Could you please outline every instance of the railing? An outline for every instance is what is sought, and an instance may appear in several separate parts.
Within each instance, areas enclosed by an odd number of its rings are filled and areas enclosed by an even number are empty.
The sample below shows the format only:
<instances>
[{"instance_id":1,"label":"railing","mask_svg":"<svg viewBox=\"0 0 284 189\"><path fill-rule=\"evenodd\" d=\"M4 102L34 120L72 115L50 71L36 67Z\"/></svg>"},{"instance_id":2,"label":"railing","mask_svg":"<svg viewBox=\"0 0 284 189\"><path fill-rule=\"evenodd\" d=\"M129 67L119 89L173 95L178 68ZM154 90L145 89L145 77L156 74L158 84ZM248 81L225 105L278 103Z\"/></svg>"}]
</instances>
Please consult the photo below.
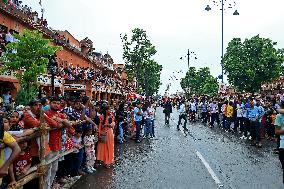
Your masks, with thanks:
<instances>
[{"instance_id":1,"label":"railing","mask_svg":"<svg viewBox=\"0 0 284 189\"><path fill-rule=\"evenodd\" d=\"M36 129L34 133L28 136L20 138L17 142L29 141L36 138L40 138L39 151L39 156L40 162L38 165L31 167L26 175L19 179L16 183L17 184L11 185L7 188L10 189L14 189L19 188L26 184L34 179L39 178L40 182L39 183L39 189L43 189L45 181L47 174L47 167L52 163L58 159L67 155L75 151L75 149L61 153L53 158L48 160L49 161L45 161L45 146L46 136L48 132L52 130L57 130L51 128L45 127L44 119L42 114L40 121L41 119L41 126L37 129Z\"/></svg>"}]
</instances>

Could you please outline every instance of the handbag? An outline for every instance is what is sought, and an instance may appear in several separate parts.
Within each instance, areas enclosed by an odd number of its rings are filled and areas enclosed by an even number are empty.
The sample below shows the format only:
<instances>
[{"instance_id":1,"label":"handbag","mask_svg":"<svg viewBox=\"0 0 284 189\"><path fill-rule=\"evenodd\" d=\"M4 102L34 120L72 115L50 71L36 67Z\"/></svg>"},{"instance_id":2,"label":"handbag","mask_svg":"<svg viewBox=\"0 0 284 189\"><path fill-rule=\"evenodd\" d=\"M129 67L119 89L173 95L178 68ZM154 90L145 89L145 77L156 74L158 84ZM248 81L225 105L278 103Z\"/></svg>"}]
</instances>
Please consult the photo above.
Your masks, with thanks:
<instances>
[{"instance_id":1,"label":"handbag","mask_svg":"<svg viewBox=\"0 0 284 189\"><path fill-rule=\"evenodd\" d=\"M104 143L108 142L107 141L107 133L105 132L103 132L99 134L99 142ZM112 118L111 117L108 119L109 123L112 122ZM105 124L106 122L108 120L105 120Z\"/></svg>"},{"instance_id":2,"label":"handbag","mask_svg":"<svg viewBox=\"0 0 284 189\"><path fill-rule=\"evenodd\" d=\"M99 136L99 142L104 143L108 142L107 141L107 134L105 133L101 133Z\"/></svg>"}]
</instances>

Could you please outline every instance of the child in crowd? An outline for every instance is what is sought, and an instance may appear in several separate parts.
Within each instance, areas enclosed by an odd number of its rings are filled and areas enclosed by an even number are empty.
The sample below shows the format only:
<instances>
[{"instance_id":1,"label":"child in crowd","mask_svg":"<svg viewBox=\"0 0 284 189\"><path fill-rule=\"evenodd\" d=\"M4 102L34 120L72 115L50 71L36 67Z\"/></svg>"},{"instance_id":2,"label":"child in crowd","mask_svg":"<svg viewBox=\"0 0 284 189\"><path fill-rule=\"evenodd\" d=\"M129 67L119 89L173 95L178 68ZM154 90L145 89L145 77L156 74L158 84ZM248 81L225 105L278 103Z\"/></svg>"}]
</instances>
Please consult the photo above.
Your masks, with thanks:
<instances>
[{"instance_id":1,"label":"child in crowd","mask_svg":"<svg viewBox=\"0 0 284 189\"><path fill-rule=\"evenodd\" d=\"M18 140L23 137L30 135L34 132L34 129L23 129L23 124L20 120L19 113L15 111L16 112L13 112L10 118L6 116L6 117L3 118L5 124L4 127L5 131L7 131L17 140Z\"/></svg>"},{"instance_id":2,"label":"child in crowd","mask_svg":"<svg viewBox=\"0 0 284 189\"><path fill-rule=\"evenodd\" d=\"M86 169L88 173L92 173L96 171L97 170L93 167L95 163L96 158L95 155L95 145L98 140L98 136L97 138L94 134L93 136L93 131L91 127L86 130L86 134L84 138L84 144L86 156Z\"/></svg>"},{"instance_id":3,"label":"child in crowd","mask_svg":"<svg viewBox=\"0 0 284 189\"><path fill-rule=\"evenodd\" d=\"M84 151L82 147L82 130L78 129L75 131L75 135L72 138L74 148L76 149L73 153L73 158L74 164L72 168L72 171L71 176L77 176L84 175L84 173L80 171L83 159L83 153Z\"/></svg>"},{"instance_id":4,"label":"child in crowd","mask_svg":"<svg viewBox=\"0 0 284 189\"><path fill-rule=\"evenodd\" d=\"M4 131L6 131L10 134L16 139L18 139L25 136L31 135L34 131L33 129L19 130L21 129L12 130L11 124L10 123L10 119L6 116L4 116L3 119ZM4 157L5 161L9 158L12 152L12 151L9 147L5 148L4 153Z\"/></svg>"},{"instance_id":5,"label":"child in crowd","mask_svg":"<svg viewBox=\"0 0 284 189\"><path fill-rule=\"evenodd\" d=\"M21 179L23 176L27 175L29 170L31 166L32 158L29 151L27 142L20 142L19 145L21 149L21 153L18 155L13 164L9 168L9 173L11 181L10 185L14 185L15 184L17 180Z\"/></svg>"},{"instance_id":6,"label":"child in crowd","mask_svg":"<svg viewBox=\"0 0 284 189\"><path fill-rule=\"evenodd\" d=\"M274 111L272 110L268 110L265 115L266 121L265 123L266 127L266 132L268 137L267 139L272 141L274 140L275 130L274 121L275 123L275 116L276 118Z\"/></svg>"},{"instance_id":7,"label":"child in crowd","mask_svg":"<svg viewBox=\"0 0 284 189\"><path fill-rule=\"evenodd\" d=\"M72 178L71 176L72 170L74 163L74 158L73 153L72 153L65 155L63 160L59 163L57 174L58 183L61 184L65 184L71 181L77 180L80 177L76 177ZM72 128L70 128L66 130L66 139L63 145L64 145L64 151L67 152L72 151L73 149L73 143L72 138L75 133L75 130Z\"/></svg>"},{"instance_id":8,"label":"child in crowd","mask_svg":"<svg viewBox=\"0 0 284 189\"><path fill-rule=\"evenodd\" d=\"M11 126L9 130L12 131L18 131L23 130L24 126L22 120L21 122L21 117L19 113L16 111L12 112L12 113L10 117L10 122Z\"/></svg>"}]
</instances>

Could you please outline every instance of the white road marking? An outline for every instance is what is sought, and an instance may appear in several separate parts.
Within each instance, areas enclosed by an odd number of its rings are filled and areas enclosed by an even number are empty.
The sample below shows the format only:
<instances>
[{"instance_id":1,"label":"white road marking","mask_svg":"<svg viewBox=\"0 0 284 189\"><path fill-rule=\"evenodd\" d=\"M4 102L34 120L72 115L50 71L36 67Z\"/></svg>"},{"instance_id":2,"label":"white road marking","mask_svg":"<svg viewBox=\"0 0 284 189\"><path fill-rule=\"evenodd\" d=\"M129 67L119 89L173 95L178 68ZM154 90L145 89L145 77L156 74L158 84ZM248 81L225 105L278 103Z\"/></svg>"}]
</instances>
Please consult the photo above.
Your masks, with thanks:
<instances>
[{"instance_id":1,"label":"white road marking","mask_svg":"<svg viewBox=\"0 0 284 189\"><path fill-rule=\"evenodd\" d=\"M206 168L209 173L215 182L218 187L223 187L224 185L223 186L220 180L213 170L210 166L209 164L198 150L194 150L197 156L201 161ZM172 120L176 125L177 123L173 118Z\"/></svg>"},{"instance_id":2,"label":"white road marking","mask_svg":"<svg viewBox=\"0 0 284 189\"><path fill-rule=\"evenodd\" d=\"M217 176L208 163L199 151L195 150L196 155L197 155L204 165L215 182L219 187L222 187L223 185L222 186L221 182Z\"/></svg>"}]
</instances>

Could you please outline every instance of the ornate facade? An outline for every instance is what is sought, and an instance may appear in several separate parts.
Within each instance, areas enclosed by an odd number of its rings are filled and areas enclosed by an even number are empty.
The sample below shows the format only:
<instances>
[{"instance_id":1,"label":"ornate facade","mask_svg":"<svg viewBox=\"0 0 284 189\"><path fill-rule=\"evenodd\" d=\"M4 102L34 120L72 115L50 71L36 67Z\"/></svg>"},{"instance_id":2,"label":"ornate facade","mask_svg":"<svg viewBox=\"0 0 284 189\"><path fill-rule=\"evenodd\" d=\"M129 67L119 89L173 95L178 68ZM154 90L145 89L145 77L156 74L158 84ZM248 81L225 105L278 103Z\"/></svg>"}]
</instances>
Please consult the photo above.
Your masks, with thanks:
<instances>
[{"instance_id":1,"label":"ornate facade","mask_svg":"<svg viewBox=\"0 0 284 189\"><path fill-rule=\"evenodd\" d=\"M95 51L94 42L87 37L80 41L73 37L71 33L66 30L64 31L54 30L51 28L47 27L47 21L36 17L37 14L25 7L18 7L7 5L0 1L0 10L1 14L0 19L0 29L6 32L11 29L17 33L21 33L24 29L37 30L43 33L45 38L53 39L52 45L62 46L64 48L56 54L57 71L54 81L55 93L58 94L65 95L68 93L83 93L97 100L108 100L118 98L123 95L127 95L127 93L135 88L132 84L128 83L123 64L114 64L112 57L108 54L102 54ZM9 88L14 98L20 87L17 80L12 73L6 73L1 75L0 76L0 84L2 84L2 91ZM47 95L51 95L51 74L47 73L38 78L38 81L41 85L41 90Z\"/></svg>"}]
</instances>

